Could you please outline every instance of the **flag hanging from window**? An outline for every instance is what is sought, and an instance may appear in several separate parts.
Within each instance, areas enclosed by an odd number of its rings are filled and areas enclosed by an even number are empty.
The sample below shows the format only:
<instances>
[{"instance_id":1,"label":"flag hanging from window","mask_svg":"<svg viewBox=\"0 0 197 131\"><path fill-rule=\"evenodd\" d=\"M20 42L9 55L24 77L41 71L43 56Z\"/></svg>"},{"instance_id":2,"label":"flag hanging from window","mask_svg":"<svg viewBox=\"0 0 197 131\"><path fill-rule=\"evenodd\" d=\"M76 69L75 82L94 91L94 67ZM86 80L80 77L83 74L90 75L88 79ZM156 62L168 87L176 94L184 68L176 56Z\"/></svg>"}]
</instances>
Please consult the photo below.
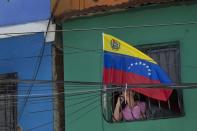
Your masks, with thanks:
<instances>
[{"instance_id":1,"label":"flag hanging from window","mask_svg":"<svg viewBox=\"0 0 197 131\"><path fill-rule=\"evenodd\" d=\"M103 33L103 44L104 58L103 79L103 83L106 85L110 84L117 85L124 85L151 84L170 84L172 83L168 76L160 66L151 58L134 47L121 40L110 35L106 34ZM171 89L155 88L135 88L131 89L133 90L144 95L158 100L167 101L170 96L172 92L172 90Z\"/></svg>"}]
</instances>

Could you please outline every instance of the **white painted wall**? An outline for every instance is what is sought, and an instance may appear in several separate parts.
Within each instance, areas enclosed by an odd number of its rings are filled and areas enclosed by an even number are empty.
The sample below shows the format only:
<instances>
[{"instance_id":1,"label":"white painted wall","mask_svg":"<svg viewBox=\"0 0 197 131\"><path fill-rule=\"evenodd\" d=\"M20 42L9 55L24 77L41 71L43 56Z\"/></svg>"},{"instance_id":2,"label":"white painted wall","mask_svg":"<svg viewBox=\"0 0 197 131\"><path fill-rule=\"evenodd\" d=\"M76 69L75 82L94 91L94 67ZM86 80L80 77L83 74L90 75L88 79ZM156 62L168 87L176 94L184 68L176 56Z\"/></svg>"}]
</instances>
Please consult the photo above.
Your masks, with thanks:
<instances>
[{"instance_id":1,"label":"white painted wall","mask_svg":"<svg viewBox=\"0 0 197 131\"><path fill-rule=\"evenodd\" d=\"M20 36L24 35L35 34L33 33L26 33L29 32L46 32L48 23L48 20L44 21L41 21L24 24L21 24L9 26L0 27L0 39L12 37L16 36ZM54 41L55 37L55 32L49 32L47 33L46 42L50 42ZM50 24L48 32L49 31L54 31L55 29L55 24ZM10 33L17 33L15 34L8 34ZM20 34L17 34L18 33Z\"/></svg>"}]
</instances>

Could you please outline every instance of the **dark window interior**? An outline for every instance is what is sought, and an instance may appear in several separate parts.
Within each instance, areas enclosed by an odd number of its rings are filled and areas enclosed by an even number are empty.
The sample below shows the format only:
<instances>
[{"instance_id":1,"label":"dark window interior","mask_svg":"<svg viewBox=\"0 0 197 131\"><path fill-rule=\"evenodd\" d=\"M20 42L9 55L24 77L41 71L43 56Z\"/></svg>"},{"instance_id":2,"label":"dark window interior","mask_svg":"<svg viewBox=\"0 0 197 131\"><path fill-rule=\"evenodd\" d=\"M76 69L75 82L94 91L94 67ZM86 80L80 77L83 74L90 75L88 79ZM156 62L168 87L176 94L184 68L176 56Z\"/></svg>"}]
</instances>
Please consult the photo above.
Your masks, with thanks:
<instances>
[{"instance_id":1,"label":"dark window interior","mask_svg":"<svg viewBox=\"0 0 197 131\"><path fill-rule=\"evenodd\" d=\"M11 73L9 74L0 74L0 108L0 131L16 131L17 119L17 96L16 98L17 92L17 85L14 83L7 81L9 79L16 79L16 73ZM5 80L6 82L3 81Z\"/></svg>"}]
</instances>

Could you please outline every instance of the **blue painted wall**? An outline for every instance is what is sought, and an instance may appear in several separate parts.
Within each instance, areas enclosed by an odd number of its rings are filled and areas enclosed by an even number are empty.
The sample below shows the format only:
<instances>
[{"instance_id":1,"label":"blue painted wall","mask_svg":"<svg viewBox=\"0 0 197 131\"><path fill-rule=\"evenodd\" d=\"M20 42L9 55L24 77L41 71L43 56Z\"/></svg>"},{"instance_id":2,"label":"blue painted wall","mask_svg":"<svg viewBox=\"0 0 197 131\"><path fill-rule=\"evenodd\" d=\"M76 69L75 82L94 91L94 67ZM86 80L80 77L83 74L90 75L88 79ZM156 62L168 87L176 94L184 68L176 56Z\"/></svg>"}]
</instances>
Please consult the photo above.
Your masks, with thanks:
<instances>
[{"instance_id":1,"label":"blue painted wall","mask_svg":"<svg viewBox=\"0 0 197 131\"><path fill-rule=\"evenodd\" d=\"M15 37L4 39L0 39L0 74L7 73L11 73L15 72L18 73L18 78L21 79L32 79L38 57L30 57L33 56L37 56L39 53L43 43L44 39L43 40L44 36L42 32L38 34L31 35L25 36ZM30 129L39 125L41 125L45 123L49 123L44 126L39 128L34 129L34 130L39 131L52 131L53 129L53 123L50 121L53 121L53 114L52 107L53 109L52 103L50 99L46 100L33 101L33 99L29 99L29 101L27 104L23 114L19 122L23 129L24 130ZM51 47L51 43L47 43L46 46L44 56L41 64L37 79L41 80L52 80L52 68ZM51 94L52 92L52 86L49 84L45 85L35 85L31 93L34 94L38 93L40 94L44 93ZM18 87L18 93L19 95L26 94L27 90L28 90L30 85L23 85L19 84ZM18 112L20 115L21 111L21 108L24 103L24 97L18 97ZM48 111L35 113L35 111L46 110L46 109L50 111Z\"/></svg>"},{"instance_id":2,"label":"blue painted wall","mask_svg":"<svg viewBox=\"0 0 197 131\"><path fill-rule=\"evenodd\" d=\"M33 21L46 20L49 18L50 14L50 0L0 0L0 26L10 25L22 23L33 22Z\"/></svg>"}]
</instances>

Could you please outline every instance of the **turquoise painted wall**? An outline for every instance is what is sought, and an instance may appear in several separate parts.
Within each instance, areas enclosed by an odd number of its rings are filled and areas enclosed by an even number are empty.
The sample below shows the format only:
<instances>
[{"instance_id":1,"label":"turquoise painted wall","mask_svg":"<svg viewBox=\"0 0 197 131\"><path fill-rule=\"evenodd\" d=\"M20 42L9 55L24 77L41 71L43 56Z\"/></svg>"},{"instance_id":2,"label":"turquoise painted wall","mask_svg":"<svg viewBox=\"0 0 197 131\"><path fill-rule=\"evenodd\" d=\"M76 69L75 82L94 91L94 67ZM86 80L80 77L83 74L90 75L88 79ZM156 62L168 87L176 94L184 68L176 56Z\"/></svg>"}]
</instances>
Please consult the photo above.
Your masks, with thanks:
<instances>
[{"instance_id":1,"label":"turquoise painted wall","mask_svg":"<svg viewBox=\"0 0 197 131\"><path fill-rule=\"evenodd\" d=\"M101 28L116 26L125 26L130 25L135 26L142 26L140 27L133 28L111 29L92 30L80 31L70 31L64 32L64 72L65 80L84 81L102 81L102 54L100 50L102 49L102 32L104 32L115 36L125 41L134 45L157 43L176 41L180 41L181 55L181 74L182 82L197 82L197 62L195 59L197 55L196 53L197 45L197 24L173 25L173 23L187 23L193 21L197 22L197 4L191 5L183 5L159 7L149 7L130 10L112 14L101 15L97 16L77 19L65 22L63 25L63 29L72 29ZM189 130L194 131L197 127L196 120L197 122L197 102L196 104L197 89L191 90L184 90L184 103L186 115L183 117L179 118L156 120L151 120L136 122L119 123L111 124L105 121L101 113L101 108L100 97L97 96L93 97L85 102L81 102L83 96L77 96L80 103L75 106L69 107L70 104L77 103L74 97L66 97L65 101L66 121L66 131L113 131L111 130L120 131L129 131L131 130L140 131L144 130L149 131L168 131L166 130L184 131ZM140 25L156 25L151 27L146 27ZM165 26L157 25L159 24L170 24ZM68 87L66 86L66 91L70 91ZM101 88L99 87L92 87L91 89ZM82 90L76 87L72 87L74 89ZM86 94L87 97L90 94Z\"/></svg>"}]
</instances>

